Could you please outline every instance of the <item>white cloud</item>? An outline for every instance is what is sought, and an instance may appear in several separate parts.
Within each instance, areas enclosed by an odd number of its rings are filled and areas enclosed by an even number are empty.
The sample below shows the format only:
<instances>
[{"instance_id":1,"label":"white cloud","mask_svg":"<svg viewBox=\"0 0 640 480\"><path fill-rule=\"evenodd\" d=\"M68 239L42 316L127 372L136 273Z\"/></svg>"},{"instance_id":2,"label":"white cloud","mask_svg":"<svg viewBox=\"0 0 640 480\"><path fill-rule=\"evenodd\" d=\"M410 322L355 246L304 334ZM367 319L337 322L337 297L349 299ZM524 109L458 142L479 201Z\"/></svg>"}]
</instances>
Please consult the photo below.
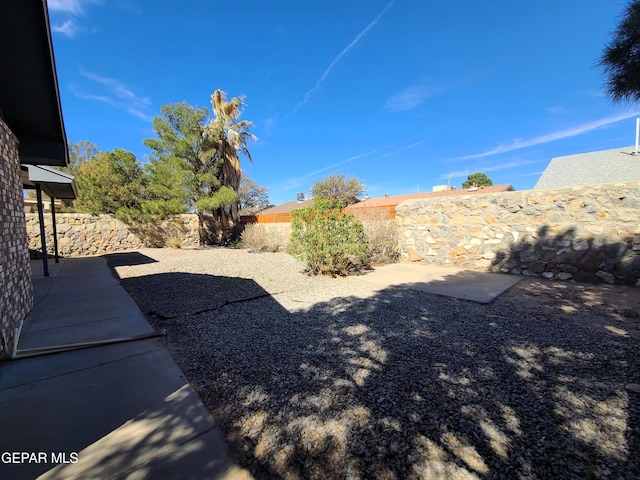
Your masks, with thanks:
<instances>
[{"instance_id":1,"label":"white cloud","mask_svg":"<svg viewBox=\"0 0 640 480\"><path fill-rule=\"evenodd\" d=\"M331 164L298 177L286 180L277 186L277 190L290 190L299 187L308 183L309 179L319 174L355 160L370 156L392 147L392 144L360 154L354 155L342 161Z\"/></svg>"},{"instance_id":2,"label":"white cloud","mask_svg":"<svg viewBox=\"0 0 640 480\"><path fill-rule=\"evenodd\" d=\"M61 12L77 16L83 15L85 11L85 6L91 4L99 5L102 4L102 0L49 0L47 4L50 11L57 12Z\"/></svg>"},{"instance_id":3,"label":"white cloud","mask_svg":"<svg viewBox=\"0 0 640 480\"><path fill-rule=\"evenodd\" d=\"M53 32L61 33L68 37L72 37L76 34L78 30L77 26L74 21L69 19L60 25L55 25L51 27Z\"/></svg>"},{"instance_id":4,"label":"white cloud","mask_svg":"<svg viewBox=\"0 0 640 480\"><path fill-rule=\"evenodd\" d=\"M304 177L310 177L322 172L332 169L336 167L353 161L362 158L370 156L376 153L380 152L389 148L394 145L387 145L389 146L382 147L371 151L356 155L350 157L343 161L335 163L331 165L322 168L308 174Z\"/></svg>"},{"instance_id":5,"label":"white cloud","mask_svg":"<svg viewBox=\"0 0 640 480\"><path fill-rule=\"evenodd\" d=\"M56 24L52 26L52 32L60 33L70 38L74 36L79 32L83 31L92 30L89 28L84 28L78 25L77 18L85 15L87 6L92 4L95 5L101 5L103 0L49 0L47 4L50 12L55 13L55 17L52 17Z\"/></svg>"},{"instance_id":6,"label":"white cloud","mask_svg":"<svg viewBox=\"0 0 640 480\"><path fill-rule=\"evenodd\" d=\"M473 173L480 172L484 173L520 167L526 165L537 163L537 161L533 160L513 160L508 162L502 163L495 165L484 166L471 169L467 169L455 171L444 174L439 177L439 179L447 179L450 174L452 178L465 177Z\"/></svg>"},{"instance_id":7,"label":"white cloud","mask_svg":"<svg viewBox=\"0 0 640 480\"><path fill-rule=\"evenodd\" d=\"M272 117L265 119L263 126L265 133L265 134L270 135L273 131L276 125L276 119Z\"/></svg>"},{"instance_id":8,"label":"white cloud","mask_svg":"<svg viewBox=\"0 0 640 480\"><path fill-rule=\"evenodd\" d=\"M80 89L76 87L71 88L72 93L79 98L105 103L122 110L137 118L148 121L153 117L144 112L151 104L151 100L147 97L139 97L128 87L122 82L116 79L100 75L80 68L81 75L91 81L87 89Z\"/></svg>"},{"instance_id":9,"label":"white cloud","mask_svg":"<svg viewBox=\"0 0 640 480\"><path fill-rule=\"evenodd\" d=\"M631 113L627 113L609 117L568 128L529 139L514 139L510 144L504 145L500 145L490 150L475 154L458 157L454 160L463 160L486 157L522 149L538 145L550 143L562 139L574 137L618 122L639 115L638 111Z\"/></svg>"},{"instance_id":10,"label":"white cloud","mask_svg":"<svg viewBox=\"0 0 640 480\"><path fill-rule=\"evenodd\" d=\"M405 149L405 150L409 150L414 148L426 142L424 141L426 140L422 140L422 141L415 142L406 146Z\"/></svg>"},{"instance_id":11,"label":"white cloud","mask_svg":"<svg viewBox=\"0 0 640 480\"><path fill-rule=\"evenodd\" d=\"M312 88L306 92L304 97L295 107L291 114L295 114L297 110L309 100L314 93L318 90L333 68L341 59L344 56L359 42L370 29L374 27L386 12L391 8L394 3L392 0L375 19L371 22L355 37L353 41L342 50L333 60L316 83L313 88Z\"/></svg>"},{"instance_id":12,"label":"white cloud","mask_svg":"<svg viewBox=\"0 0 640 480\"><path fill-rule=\"evenodd\" d=\"M431 87L425 84L420 84L409 87L387 99L385 106L388 111L395 112L409 110L415 108L421 104L427 99L438 93L439 89Z\"/></svg>"},{"instance_id":13,"label":"white cloud","mask_svg":"<svg viewBox=\"0 0 640 480\"><path fill-rule=\"evenodd\" d=\"M570 110L563 106L559 105L557 106L551 106L546 108L546 112L551 115L561 115L573 113Z\"/></svg>"}]
</instances>

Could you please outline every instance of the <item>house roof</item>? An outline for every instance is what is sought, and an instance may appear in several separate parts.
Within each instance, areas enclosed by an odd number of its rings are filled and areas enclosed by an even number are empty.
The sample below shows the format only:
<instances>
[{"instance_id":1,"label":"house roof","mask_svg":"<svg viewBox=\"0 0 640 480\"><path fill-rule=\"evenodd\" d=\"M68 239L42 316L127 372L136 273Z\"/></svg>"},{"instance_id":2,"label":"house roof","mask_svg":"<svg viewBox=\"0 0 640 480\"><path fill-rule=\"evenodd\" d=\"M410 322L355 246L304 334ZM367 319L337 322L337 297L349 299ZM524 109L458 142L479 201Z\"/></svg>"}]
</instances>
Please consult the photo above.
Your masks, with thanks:
<instances>
[{"instance_id":1,"label":"house roof","mask_svg":"<svg viewBox=\"0 0 640 480\"><path fill-rule=\"evenodd\" d=\"M38 183L44 192L50 197L61 199L76 199L77 193L74 177L51 167L31 165L24 165L21 174L23 186L28 187L33 187Z\"/></svg>"},{"instance_id":2,"label":"house roof","mask_svg":"<svg viewBox=\"0 0 640 480\"><path fill-rule=\"evenodd\" d=\"M431 198L455 196L460 196L489 193L496 193L515 190L513 186L508 184L489 186L474 189L448 190L436 192L426 192L374 198L370 198L348 206L347 210L359 208L386 207L396 206L406 199L421 198ZM295 201L288 202L259 212L259 215L289 213L295 210L309 206L313 206L315 199L308 199L301 202Z\"/></svg>"},{"instance_id":3,"label":"house roof","mask_svg":"<svg viewBox=\"0 0 640 480\"><path fill-rule=\"evenodd\" d=\"M315 200L311 199L308 199L300 202L296 201L287 202L283 204L263 210L264 211L259 212L259 215L277 214L285 213L289 213L295 210L309 206L313 206Z\"/></svg>"},{"instance_id":4,"label":"house roof","mask_svg":"<svg viewBox=\"0 0 640 480\"><path fill-rule=\"evenodd\" d=\"M425 198L433 198L472 195L491 193L497 193L515 190L513 186L508 184L488 186L473 189L447 190L435 192L426 192L409 194L374 198L370 198L349 206L347 209L388 207L395 206L408 199Z\"/></svg>"},{"instance_id":5,"label":"house roof","mask_svg":"<svg viewBox=\"0 0 640 480\"><path fill-rule=\"evenodd\" d=\"M535 185L533 189L556 188L575 186L581 186L640 180L640 155L635 155L635 146L612 149L553 158Z\"/></svg>"},{"instance_id":6,"label":"house roof","mask_svg":"<svg viewBox=\"0 0 640 480\"><path fill-rule=\"evenodd\" d=\"M46 0L29 0L9 1L2 1L2 13L0 17L0 64L2 68L0 75L0 114L4 121L19 140L19 154L21 163L63 166L68 165L68 155L51 38Z\"/></svg>"}]
</instances>

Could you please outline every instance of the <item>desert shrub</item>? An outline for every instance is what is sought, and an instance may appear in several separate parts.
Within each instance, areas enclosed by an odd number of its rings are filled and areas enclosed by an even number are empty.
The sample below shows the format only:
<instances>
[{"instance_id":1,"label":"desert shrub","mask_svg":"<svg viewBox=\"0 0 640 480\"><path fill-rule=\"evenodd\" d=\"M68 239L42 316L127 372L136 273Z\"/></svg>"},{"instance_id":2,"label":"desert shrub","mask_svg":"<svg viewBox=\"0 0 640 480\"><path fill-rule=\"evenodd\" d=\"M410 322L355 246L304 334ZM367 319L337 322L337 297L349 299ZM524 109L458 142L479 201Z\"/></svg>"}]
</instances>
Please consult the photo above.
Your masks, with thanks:
<instances>
[{"instance_id":1,"label":"desert shrub","mask_svg":"<svg viewBox=\"0 0 640 480\"><path fill-rule=\"evenodd\" d=\"M367 254L368 244L362 223L343 211L341 207L331 208L331 202L321 199L317 199L313 207L308 207L294 211L291 226L291 241L290 252L296 257L305 262L308 273L314 275L321 274L334 276L355 273L367 267L369 263Z\"/></svg>"},{"instance_id":2,"label":"desert shrub","mask_svg":"<svg viewBox=\"0 0 640 480\"><path fill-rule=\"evenodd\" d=\"M181 248L183 240L185 237L187 229L182 219L178 217L169 218L164 220L156 217L135 221L130 217L128 225L131 232L141 239L144 247L159 248L165 247L176 248Z\"/></svg>"},{"instance_id":3,"label":"desert shrub","mask_svg":"<svg viewBox=\"0 0 640 480\"><path fill-rule=\"evenodd\" d=\"M175 236L171 236L166 239L165 245L170 248L178 249L181 248L182 244L182 239L179 237Z\"/></svg>"},{"instance_id":4,"label":"desert shrub","mask_svg":"<svg viewBox=\"0 0 640 480\"><path fill-rule=\"evenodd\" d=\"M382 265L397 262L400 258L400 251L396 224L391 211L373 208L359 208L352 211L356 218L363 222L364 230L369 243L368 254L370 262L375 265Z\"/></svg>"},{"instance_id":5,"label":"desert shrub","mask_svg":"<svg viewBox=\"0 0 640 480\"><path fill-rule=\"evenodd\" d=\"M244 229L241 235L242 246L256 252L276 252L281 249L286 249L288 242L288 230L275 225L249 224Z\"/></svg>"},{"instance_id":6,"label":"desert shrub","mask_svg":"<svg viewBox=\"0 0 640 480\"><path fill-rule=\"evenodd\" d=\"M393 220L377 219L373 218L363 221L364 231L367 237L369 246L368 251L369 258L372 264L381 265L398 262L400 256L400 250L398 242L398 234L396 228L396 222Z\"/></svg>"}]
</instances>

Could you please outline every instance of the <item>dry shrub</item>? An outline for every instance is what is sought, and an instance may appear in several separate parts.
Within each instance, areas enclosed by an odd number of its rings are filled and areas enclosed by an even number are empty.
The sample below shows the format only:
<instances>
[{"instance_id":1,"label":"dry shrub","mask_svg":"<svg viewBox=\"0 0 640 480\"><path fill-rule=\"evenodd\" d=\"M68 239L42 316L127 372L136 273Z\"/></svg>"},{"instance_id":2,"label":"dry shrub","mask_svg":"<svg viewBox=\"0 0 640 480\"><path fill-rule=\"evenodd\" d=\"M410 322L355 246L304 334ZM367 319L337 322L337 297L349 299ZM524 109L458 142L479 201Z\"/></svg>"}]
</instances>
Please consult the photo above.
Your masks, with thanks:
<instances>
[{"instance_id":1,"label":"dry shrub","mask_svg":"<svg viewBox=\"0 0 640 480\"><path fill-rule=\"evenodd\" d=\"M182 244L182 239L179 237L175 236L171 236L166 239L165 245L170 248L178 249L181 248Z\"/></svg>"},{"instance_id":2,"label":"dry shrub","mask_svg":"<svg viewBox=\"0 0 640 480\"><path fill-rule=\"evenodd\" d=\"M369 243L368 255L372 264L377 265L396 263L400 257L400 250L398 242L398 234L395 220L389 220L388 212L369 210L363 219L364 231L368 239Z\"/></svg>"},{"instance_id":3,"label":"dry shrub","mask_svg":"<svg viewBox=\"0 0 640 480\"><path fill-rule=\"evenodd\" d=\"M143 247L160 248L166 247L175 248L181 248L184 239L187 231L184 220L179 217L175 217L164 220L156 218L135 221L131 220L128 224L130 231L143 241Z\"/></svg>"},{"instance_id":4,"label":"dry shrub","mask_svg":"<svg viewBox=\"0 0 640 480\"><path fill-rule=\"evenodd\" d=\"M278 224L248 224L244 229L241 235L241 240L244 247L256 252L276 252L280 250L286 250L288 246L288 240L290 228L288 224L283 226Z\"/></svg>"}]
</instances>

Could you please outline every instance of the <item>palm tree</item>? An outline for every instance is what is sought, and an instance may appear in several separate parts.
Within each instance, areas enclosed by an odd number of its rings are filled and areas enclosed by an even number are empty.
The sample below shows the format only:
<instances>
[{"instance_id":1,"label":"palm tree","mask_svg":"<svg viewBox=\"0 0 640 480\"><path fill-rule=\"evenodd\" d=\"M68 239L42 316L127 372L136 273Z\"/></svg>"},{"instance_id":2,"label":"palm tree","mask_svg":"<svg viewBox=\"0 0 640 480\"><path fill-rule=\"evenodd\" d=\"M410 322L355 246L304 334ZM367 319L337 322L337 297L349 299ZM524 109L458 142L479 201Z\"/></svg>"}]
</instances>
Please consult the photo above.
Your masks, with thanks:
<instances>
[{"instance_id":1,"label":"palm tree","mask_svg":"<svg viewBox=\"0 0 640 480\"><path fill-rule=\"evenodd\" d=\"M202 154L216 160L221 168L218 179L220 186L217 195L228 198L236 198L230 206L228 201L221 203L218 212L223 234L237 221L239 206L238 192L240 187L241 173L241 165L238 155L239 151L252 161L250 153L247 147L247 142L257 138L247 130L254 125L251 121L239 120L244 106L244 96L235 97L228 101L224 92L218 88L211 96L214 118L204 126L203 136L210 144L212 148Z\"/></svg>"},{"instance_id":2,"label":"palm tree","mask_svg":"<svg viewBox=\"0 0 640 480\"><path fill-rule=\"evenodd\" d=\"M251 161L253 161L247 146L247 140L256 140L255 136L248 131L250 127L254 126L252 122L245 120L239 120L244 106L244 96L235 97L227 102L226 95L222 90L218 89L211 96L211 103L213 108L214 118L204 128L204 135L214 143L217 155L222 164L222 185L227 186L237 192L240 186L241 172L241 167L238 153L241 152Z\"/></svg>"}]
</instances>

